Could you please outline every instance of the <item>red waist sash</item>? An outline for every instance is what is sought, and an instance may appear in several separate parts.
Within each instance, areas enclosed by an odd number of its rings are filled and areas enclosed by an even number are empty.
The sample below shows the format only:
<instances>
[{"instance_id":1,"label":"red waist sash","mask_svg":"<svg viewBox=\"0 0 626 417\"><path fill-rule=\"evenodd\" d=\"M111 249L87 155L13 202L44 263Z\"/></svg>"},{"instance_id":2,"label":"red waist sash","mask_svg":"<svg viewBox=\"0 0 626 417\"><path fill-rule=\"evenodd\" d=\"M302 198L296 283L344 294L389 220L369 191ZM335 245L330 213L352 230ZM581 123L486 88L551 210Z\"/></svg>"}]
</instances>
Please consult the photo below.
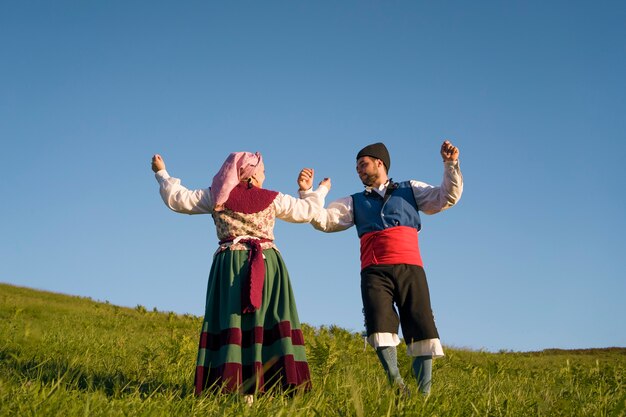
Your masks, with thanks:
<instances>
[{"instance_id":1,"label":"red waist sash","mask_svg":"<svg viewBox=\"0 0 626 417\"><path fill-rule=\"evenodd\" d=\"M361 258L361 270L371 265L384 264L407 264L423 266L418 243L418 232L415 228L404 226L397 226L380 231L367 233L360 238Z\"/></svg>"}]
</instances>

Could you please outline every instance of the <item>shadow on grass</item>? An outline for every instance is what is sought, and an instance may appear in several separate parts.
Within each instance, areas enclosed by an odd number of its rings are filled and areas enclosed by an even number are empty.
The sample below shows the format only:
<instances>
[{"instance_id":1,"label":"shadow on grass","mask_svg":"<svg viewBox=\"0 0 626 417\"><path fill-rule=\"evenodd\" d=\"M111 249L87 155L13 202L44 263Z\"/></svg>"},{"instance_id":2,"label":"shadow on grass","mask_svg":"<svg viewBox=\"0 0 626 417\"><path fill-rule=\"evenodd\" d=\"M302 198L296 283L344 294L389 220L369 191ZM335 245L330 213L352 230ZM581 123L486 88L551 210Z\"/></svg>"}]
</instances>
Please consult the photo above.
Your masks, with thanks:
<instances>
[{"instance_id":1,"label":"shadow on grass","mask_svg":"<svg viewBox=\"0 0 626 417\"><path fill-rule=\"evenodd\" d=\"M181 384L166 382L157 377L149 377L142 380L119 370L115 370L111 372L91 370L83 366L66 361L51 358L45 359L20 357L19 353L5 348L0 350L0 373L12 379L16 379L22 384L28 381L37 381L43 385L51 384L59 382L69 390L79 390L87 392L102 392L108 396L113 398L129 395L138 395L142 398L150 397L156 394L181 398L194 395L194 389L192 384Z\"/></svg>"}]
</instances>

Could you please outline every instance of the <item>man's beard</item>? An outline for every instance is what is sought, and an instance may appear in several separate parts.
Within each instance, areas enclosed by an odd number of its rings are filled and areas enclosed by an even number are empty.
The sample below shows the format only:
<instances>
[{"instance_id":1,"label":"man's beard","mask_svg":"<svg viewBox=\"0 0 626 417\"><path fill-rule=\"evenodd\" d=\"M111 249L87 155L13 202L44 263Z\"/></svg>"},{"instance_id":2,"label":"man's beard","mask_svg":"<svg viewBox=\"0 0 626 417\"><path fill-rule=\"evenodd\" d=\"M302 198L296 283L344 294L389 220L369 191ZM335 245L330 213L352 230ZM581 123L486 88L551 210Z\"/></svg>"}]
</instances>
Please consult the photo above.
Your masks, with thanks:
<instances>
[{"instance_id":1,"label":"man's beard","mask_svg":"<svg viewBox=\"0 0 626 417\"><path fill-rule=\"evenodd\" d=\"M366 174L365 177L361 177L362 183L366 186L370 187L374 185L379 178L380 177L378 173L376 172L377 173L370 174Z\"/></svg>"}]
</instances>

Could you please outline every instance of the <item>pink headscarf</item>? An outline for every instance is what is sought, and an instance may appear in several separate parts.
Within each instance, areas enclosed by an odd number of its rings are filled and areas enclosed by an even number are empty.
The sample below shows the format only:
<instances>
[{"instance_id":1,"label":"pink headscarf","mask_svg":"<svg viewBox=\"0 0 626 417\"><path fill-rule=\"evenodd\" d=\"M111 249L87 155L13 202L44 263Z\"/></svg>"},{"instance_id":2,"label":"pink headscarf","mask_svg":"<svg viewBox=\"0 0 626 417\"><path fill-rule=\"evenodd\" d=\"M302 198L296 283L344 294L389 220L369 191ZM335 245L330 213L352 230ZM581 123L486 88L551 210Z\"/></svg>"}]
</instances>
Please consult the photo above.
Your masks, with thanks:
<instances>
[{"instance_id":1,"label":"pink headscarf","mask_svg":"<svg viewBox=\"0 0 626 417\"><path fill-rule=\"evenodd\" d=\"M260 168L262 160L262 155L258 152L254 153L246 152L233 152L227 158L218 172L214 177L210 190L211 196L215 205L215 210L219 211L223 208L223 204L228 200L230 193L241 180L254 176Z\"/></svg>"}]
</instances>

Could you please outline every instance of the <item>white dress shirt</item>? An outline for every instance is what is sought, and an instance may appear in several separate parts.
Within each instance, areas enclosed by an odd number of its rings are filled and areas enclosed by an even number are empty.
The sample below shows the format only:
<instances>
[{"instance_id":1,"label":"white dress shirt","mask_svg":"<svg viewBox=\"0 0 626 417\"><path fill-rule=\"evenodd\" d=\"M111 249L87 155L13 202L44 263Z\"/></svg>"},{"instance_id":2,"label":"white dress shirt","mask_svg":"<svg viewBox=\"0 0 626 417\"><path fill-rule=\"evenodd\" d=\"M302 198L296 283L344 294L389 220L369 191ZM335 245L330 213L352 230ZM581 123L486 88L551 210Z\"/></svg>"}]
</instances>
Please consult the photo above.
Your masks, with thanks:
<instances>
[{"instance_id":1,"label":"white dress shirt","mask_svg":"<svg viewBox=\"0 0 626 417\"><path fill-rule=\"evenodd\" d=\"M442 184L438 186L433 186L426 183L414 180L410 180L414 197L420 211L429 215L437 213L452 207L461 197L463 189L463 179L458 160L444 162L444 174ZM352 196L348 196L335 200L328 204L327 208L322 210L311 223L317 229L326 232L336 232L346 230L354 225ZM384 196L388 182L378 188L366 188Z\"/></svg>"}]
</instances>

